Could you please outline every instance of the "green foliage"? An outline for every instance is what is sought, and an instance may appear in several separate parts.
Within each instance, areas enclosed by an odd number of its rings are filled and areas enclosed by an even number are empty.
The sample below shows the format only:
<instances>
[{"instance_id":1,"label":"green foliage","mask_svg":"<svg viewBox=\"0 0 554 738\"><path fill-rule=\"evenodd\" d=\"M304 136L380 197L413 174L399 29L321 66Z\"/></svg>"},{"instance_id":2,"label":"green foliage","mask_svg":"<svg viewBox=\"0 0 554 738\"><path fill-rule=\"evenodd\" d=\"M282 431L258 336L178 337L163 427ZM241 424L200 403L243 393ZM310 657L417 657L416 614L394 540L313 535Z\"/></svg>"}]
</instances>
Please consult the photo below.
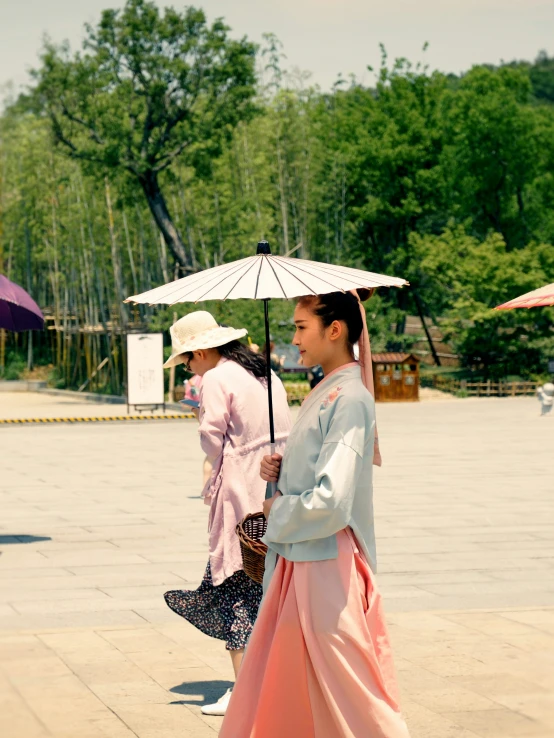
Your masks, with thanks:
<instances>
[{"instance_id":1,"label":"green foliage","mask_svg":"<svg viewBox=\"0 0 554 738\"><path fill-rule=\"evenodd\" d=\"M540 102L554 103L554 58L549 56L543 49L538 55L534 63L524 62L512 62L509 66L522 69L528 74L532 85L533 96Z\"/></svg>"},{"instance_id":2,"label":"green foliage","mask_svg":"<svg viewBox=\"0 0 554 738\"><path fill-rule=\"evenodd\" d=\"M544 309L509 311L493 311L494 306L547 282L554 271L554 247L533 243L522 249L510 251L499 234L493 234L482 242L467 234L460 228L448 229L440 236L421 236L414 233L410 239L413 263L417 263L418 283L424 285L427 297L443 317L446 335L460 354L465 365L476 370L486 378L502 378L510 375L527 376L536 371L545 371L548 360L554 356L554 309Z\"/></svg>"},{"instance_id":3,"label":"green foliage","mask_svg":"<svg viewBox=\"0 0 554 738\"><path fill-rule=\"evenodd\" d=\"M211 170L211 160L220 153L223 143L231 137L233 128L240 120L248 120L254 113L252 102L255 82L254 61L256 47L245 40L233 40L228 37L229 28L219 19L209 27L203 11L189 6L182 15L170 7L162 15L155 4L146 0L127 0L123 10L104 10L98 27L87 26L83 51L72 55L67 44L59 46L47 42L42 57L42 65L34 74L36 81L33 97L38 110L48 113L55 139L69 155L101 174L123 173L140 184L156 221L176 259L183 265L187 264L187 256L179 234L175 232L159 182L160 173L170 168L179 157L193 166L197 173L205 175Z\"/></svg>"},{"instance_id":4,"label":"green foliage","mask_svg":"<svg viewBox=\"0 0 554 738\"><path fill-rule=\"evenodd\" d=\"M21 378L26 368L26 364L19 356L15 355L8 362L5 367L3 375L0 375L0 378L4 380L17 380Z\"/></svg>"},{"instance_id":5,"label":"green foliage","mask_svg":"<svg viewBox=\"0 0 554 738\"><path fill-rule=\"evenodd\" d=\"M247 119L252 110L251 101L255 79L253 65L255 46L243 40L237 41L228 38L228 27L219 19L208 27L204 11L189 6L182 15L170 7L162 14L154 3L143 0L128 0L123 10L105 10L97 29L89 25L83 51L72 56L66 44L60 47L47 43L42 58L42 66L35 74L37 80L36 97L51 117L56 136L77 158L104 165L108 172L114 167L122 167L139 178L153 170L159 172L167 168L178 155L187 148L196 164L206 166L208 159L218 153L222 143L239 120Z\"/></svg>"},{"instance_id":6,"label":"green foliage","mask_svg":"<svg viewBox=\"0 0 554 738\"><path fill-rule=\"evenodd\" d=\"M66 389L66 382L65 378L59 368L55 367L48 375L48 386L57 389Z\"/></svg>"},{"instance_id":7,"label":"green foliage","mask_svg":"<svg viewBox=\"0 0 554 738\"><path fill-rule=\"evenodd\" d=\"M529 74L535 97L540 101L547 101L554 104L554 58L549 57L543 50L539 54L534 64L529 70Z\"/></svg>"},{"instance_id":8,"label":"green foliage","mask_svg":"<svg viewBox=\"0 0 554 738\"><path fill-rule=\"evenodd\" d=\"M409 232L432 229L443 225L445 204L444 177L439 156L443 137L442 102L445 92L445 80L439 73L428 75L401 60L390 70L382 68L375 97L367 100L368 114L360 119L361 137L357 130L352 132L353 146L358 158L359 181L355 183L353 208L352 212L357 226L353 234L358 242L358 248L368 267L386 268L390 263L390 256L400 245L406 243ZM357 96L357 92L351 90L350 95Z\"/></svg>"},{"instance_id":9,"label":"green foliage","mask_svg":"<svg viewBox=\"0 0 554 738\"><path fill-rule=\"evenodd\" d=\"M542 111L530 105L531 86L528 76L521 71L508 68L497 70L475 68L464 77L456 93L449 95L447 141L443 157L445 171L450 173L448 184L454 204L452 213L461 219L471 218L472 231L484 238L490 229L502 234L509 247L522 247L531 238L536 237L540 222L536 217L533 188L538 176L544 170L554 145L552 115L545 118Z\"/></svg>"}]
</instances>

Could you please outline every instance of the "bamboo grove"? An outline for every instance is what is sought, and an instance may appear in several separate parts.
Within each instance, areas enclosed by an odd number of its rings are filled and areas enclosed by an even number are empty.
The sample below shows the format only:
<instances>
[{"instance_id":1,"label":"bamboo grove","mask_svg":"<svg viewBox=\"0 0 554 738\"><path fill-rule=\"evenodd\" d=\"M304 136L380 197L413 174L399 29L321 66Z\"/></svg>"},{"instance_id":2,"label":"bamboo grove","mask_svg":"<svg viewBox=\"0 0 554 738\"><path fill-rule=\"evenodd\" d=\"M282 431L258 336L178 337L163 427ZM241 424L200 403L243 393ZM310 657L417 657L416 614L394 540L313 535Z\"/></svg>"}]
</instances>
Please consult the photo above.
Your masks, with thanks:
<instances>
[{"instance_id":1,"label":"bamboo grove","mask_svg":"<svg viewBox=\"0 0 554 738\"><path fill-rule=\"evenodd\" d=\"M4 336L3 376L15 377L34 365L54 365L51 380L59 386L122 393L125 373L124 335L130 330L168 329L175 311L126 306L123 299L188 273L253 253L257 241L265 237L279 253L356 265L401 276L412 282L411 290L373 298L368 309L376 348L407 348L411 339L402 332L405 317L418 312L439 325L458 353L463 366L483 376L541 377L554 353L551 311L499 315L490 310L496 304L554 279L554 61L542 54L534 63L516 63L498 68L477 67L458 78L385 58L371 89L340 79L330 93L311 87L305 74L284 72L280 45L269 35L255 59L257 76L249 106L237 120L226 121L222 136L212 127L160 171L158 181L169 215L185 250L178 259L137 179L126 170L73 157L53 134L51 117L29 96L7 105L0 119L0 271L29 290L46 314L48 329L41 334ZM249 304L211 305L219 321L246 325L254 340L261 341L261 319ZM290 305L277 307L275 336L288 340Z\"/></svg>"}]
</instances>

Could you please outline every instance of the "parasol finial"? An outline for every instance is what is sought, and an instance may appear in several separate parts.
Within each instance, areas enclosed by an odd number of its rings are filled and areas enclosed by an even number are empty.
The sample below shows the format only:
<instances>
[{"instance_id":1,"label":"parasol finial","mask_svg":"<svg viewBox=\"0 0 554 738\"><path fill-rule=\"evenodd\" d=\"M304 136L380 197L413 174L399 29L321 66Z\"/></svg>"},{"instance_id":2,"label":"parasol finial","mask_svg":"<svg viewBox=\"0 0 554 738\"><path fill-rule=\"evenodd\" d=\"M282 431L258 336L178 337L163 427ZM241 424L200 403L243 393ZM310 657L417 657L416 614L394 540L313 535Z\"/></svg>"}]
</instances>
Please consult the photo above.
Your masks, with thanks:
<instances>
[{"instance_id":1,"label":"parasol finial","mask_svg":"<svg viewBox=\"0 0 554 738\"><path fill-rule=\"evenodd\" d=\"M263 240L259 242L258 241L257 250L257 255L264 254L271 254L271 250L268 241L264 240Z\"/></svg>"}]
</instances>

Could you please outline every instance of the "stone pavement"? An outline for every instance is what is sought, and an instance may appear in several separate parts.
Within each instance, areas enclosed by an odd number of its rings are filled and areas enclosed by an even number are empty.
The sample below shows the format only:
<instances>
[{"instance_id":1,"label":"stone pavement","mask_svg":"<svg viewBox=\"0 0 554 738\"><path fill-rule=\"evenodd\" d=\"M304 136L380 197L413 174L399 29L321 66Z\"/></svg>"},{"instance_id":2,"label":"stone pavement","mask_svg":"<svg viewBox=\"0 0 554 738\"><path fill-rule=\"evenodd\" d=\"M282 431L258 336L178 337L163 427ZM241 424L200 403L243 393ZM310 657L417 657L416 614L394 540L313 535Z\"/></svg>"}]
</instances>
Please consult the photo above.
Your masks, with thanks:
<instances>
[{"instance_id":1,"label":"stone pavement","mask_svg":"<svg viewBox=\"0 0 554 738\"><path fill-rule=\"evenodd\" d=\"M45 392L0 392L0 419L27 418L63 418L116 416L127 414L127 404L103 403L91 402L75 397L76 393L69 393L65 396L61 395L51 395ZM175 414L175 410L167 408L166 414ZM155 410L154 415L164 414L162 410ZM151 415L149 411L144 415ZM186 412L185 409L178 412ZM133 414L138 414L133 410Z\"/></svg>"},{"instance_id":2,"label":"stone pavement","mask_svg":"<svg viewBox=\"0 0 554 738\"><path fill-rule=\"evenodd\" d=\"M206 508L199 498L201 463L194 420L149 424L0 426L0 734L4 738L155 738L216 736L220 719L203 717L198 706L219 696L229 685L233 670L221 644L206 637L171 613L162 601L164 590L198 586L206 561ZM554 418L539 418L537 401L517 398L377 406L384 465L376 474L376 512L381 586L391 627L404 708L413 738L553 738L554 729Z\"/></svg>"}]
</instances>

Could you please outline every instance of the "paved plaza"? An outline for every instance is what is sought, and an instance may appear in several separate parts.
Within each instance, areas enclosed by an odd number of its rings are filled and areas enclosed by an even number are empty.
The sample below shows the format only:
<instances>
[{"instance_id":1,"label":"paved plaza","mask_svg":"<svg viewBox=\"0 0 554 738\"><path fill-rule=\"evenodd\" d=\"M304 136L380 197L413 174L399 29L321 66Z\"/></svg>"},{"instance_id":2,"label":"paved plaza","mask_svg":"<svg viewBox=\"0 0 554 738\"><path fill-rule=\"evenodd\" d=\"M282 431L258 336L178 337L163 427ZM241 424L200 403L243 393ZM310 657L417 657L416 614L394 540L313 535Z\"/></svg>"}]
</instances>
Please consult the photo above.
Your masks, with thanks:
<instances>
[{"instance_id":1,"label":"paved plaza","mask_svg":"<svg viewBox=\"0 0 554 738\"><path fill-rule=\"evenodd\" d=\"M58 418L87 418L127 415L127 406L123 403L111 403L89 402L79 397L77 392L50 394L46 392L0 392L0 420ZM182 407L176 410L176 405L168 405L165 414L173 415L177 412L185 413L188 411ZM157 409L153 412L146 411L142 414L146 416L164 414L163 409ZM131 414L138 415L137 411L131 407Z\"/></svg>"},{"instance_id":2,"label":"paved plaza","mask_svg":"<svg viewBox=\"0 0 554 738\"><path fill-rule=\"evenodd\" d=\"M204 636L167 609L162 596L166 590L197 587L205 568L207 509L199 498L202 462L195 420L167 420L150 422L0 426L0 737L7 738L214 738L221 719L202 717L199 706L220 696L231 683L232 669L223 645ZM390 623L405 712L413 738L554 738L554 417L539 418L539 405L533 398L452 400L377 406L384 467L376 471L375 494L380 583Z\"/></svg>"}]
</instances>

